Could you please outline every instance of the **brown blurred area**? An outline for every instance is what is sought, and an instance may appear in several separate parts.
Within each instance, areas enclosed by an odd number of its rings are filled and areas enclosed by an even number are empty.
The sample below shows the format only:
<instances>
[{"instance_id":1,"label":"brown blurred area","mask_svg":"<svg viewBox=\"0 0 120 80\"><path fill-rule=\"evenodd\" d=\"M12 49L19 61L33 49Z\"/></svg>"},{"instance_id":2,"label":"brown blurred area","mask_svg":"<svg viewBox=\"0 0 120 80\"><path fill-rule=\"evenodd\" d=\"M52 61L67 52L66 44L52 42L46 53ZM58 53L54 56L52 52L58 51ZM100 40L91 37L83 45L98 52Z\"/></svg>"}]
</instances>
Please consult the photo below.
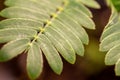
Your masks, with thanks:
<instances>
[{"instance_id":1,"label":"brown blurred area","mask_svg":"<svg viewBox=\"0 0 120 80\"><path fill-rule=\"evenodd\" d=\"M64 68L62 74L60 75L56 75L50 68L47 62L44 57L44 67L43 71L41 75L37 80L120 80L120 78L115 76L114 70L114 66L105 66L104 63L104 59L105 53L100 52L99 49L99 39L101 34L103 30L103 29L108 21L108 19L110 15L110 9L108 8L103 0L97 0L101 5L101 9L96 10L94 9L90 9L93 13L93 19L96 25L96 30L87 30L88 33L90 37L90 41L89 45L86 45L85 48L86 49L85 56L83 57L77 56L77 59L75 64L72 64L74 65L68 63L63 59L64 64ZM27 77L26 66L26 56L28 56L24 53L7 62L0 62L0 80L29 80L28 75ZM4 0L0 0L0 11L5 8L4 4ZM0 17L0 20L2 20L5 18ZM0 44L1 47L3 45L1 44Z\"/></svg>"}]
</instances>

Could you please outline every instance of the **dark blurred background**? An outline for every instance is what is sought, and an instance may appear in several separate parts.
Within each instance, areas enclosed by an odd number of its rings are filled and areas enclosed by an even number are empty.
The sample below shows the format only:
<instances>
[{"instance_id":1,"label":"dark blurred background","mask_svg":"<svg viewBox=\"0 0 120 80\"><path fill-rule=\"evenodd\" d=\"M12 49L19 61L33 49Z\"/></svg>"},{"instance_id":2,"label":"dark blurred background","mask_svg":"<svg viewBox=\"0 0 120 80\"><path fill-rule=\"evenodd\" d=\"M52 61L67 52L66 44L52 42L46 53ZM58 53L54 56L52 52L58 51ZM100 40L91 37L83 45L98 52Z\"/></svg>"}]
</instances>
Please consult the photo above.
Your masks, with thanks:
<instances>
[{"instance_id":1,"label":"dark blurred background","mask_svg":"<svg viewBox=\"0 0 120 80\"><path fill-rule=\"evenodd\" d=\"M93 13L93 19L96 25L96 30L87 30L88 33L90 38L90 42L88 46L87 44L85 47L86 50L85 55L84 57L77 56L76 64L72 65L68 63L63 59L64 64L64 68L62 73L61 75L57 75L50 69L49 65L48 65L46 60L44 60L44 69L41 75L37 80L120 80L120 78L115 76L114 70L114 66L105 66L104 61L104 59L105 53L100 52L99 49L99 39L103 30L103 29L108 21L110 14L110 10L106 5L104 0L97 0L100 5L101 5L101 9L90 9ZM7 62L2 63L1 61L0 66L0 80L29 80L28 75L27 77L26 66L26 54L23 53L15 58ZM0 0L0 10L4 9L4 0ZM5 18L0 17L0 20L2 20ZM0 44L1 47L3 45L1 44Z\"/></svg>"}]
</instances>

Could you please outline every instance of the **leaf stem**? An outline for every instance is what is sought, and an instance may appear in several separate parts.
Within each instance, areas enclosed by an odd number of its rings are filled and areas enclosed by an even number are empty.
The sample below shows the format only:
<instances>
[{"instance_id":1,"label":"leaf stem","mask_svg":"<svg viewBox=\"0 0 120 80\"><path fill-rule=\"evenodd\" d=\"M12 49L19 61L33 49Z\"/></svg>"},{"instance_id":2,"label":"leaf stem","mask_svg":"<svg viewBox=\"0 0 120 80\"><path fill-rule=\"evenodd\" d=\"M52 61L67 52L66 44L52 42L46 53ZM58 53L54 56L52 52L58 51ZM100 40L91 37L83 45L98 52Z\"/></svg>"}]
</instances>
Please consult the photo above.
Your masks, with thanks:
<instances>
[{"instance_id":1,"label":"leaf stem","mask_svg":"<svg viewBox=\"0 0 120 80\"><path fill-rule=\"evenodd\" d=\"M68 0L64 0L61 5L62 6L59 6L56 10L56 12L50 15L50 20L48 20L44 23L43 28L40 28L40 32L39 30L36 36L35 35L33 40L32 38L30 45L31 44L37 40L41 34L44 34L45 28L51 25L52 23L57 17L64 9L67 5L68 4Z\"/></svg>"}]
</instances>

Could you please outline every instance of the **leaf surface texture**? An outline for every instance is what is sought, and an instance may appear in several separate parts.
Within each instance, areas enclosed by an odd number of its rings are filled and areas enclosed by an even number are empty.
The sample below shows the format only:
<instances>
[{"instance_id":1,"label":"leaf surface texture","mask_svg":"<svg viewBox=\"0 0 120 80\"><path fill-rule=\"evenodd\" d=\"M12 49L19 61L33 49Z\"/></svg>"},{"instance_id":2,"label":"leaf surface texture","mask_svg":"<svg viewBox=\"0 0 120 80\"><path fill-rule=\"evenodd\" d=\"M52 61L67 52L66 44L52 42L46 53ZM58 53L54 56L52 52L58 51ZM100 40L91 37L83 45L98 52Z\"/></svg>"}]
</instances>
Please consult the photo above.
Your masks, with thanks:
<instances>
[{"instance_id":1,"label":"leaf surface texture","mask_svg":"<svg viewBox=\"0 0 120 80\"><path fill-rule=\"evenodd\" d=\"M89 42L88 36L84 28L83 27L90 29L95 29L95 25L91 18L92 18L92 15L88 8L85 5L87 5L91 7L97 8L100 6L93 0L89 1L90 3L91 4L86 4L84 5L84 1L70 0L5 0L5 5L8 6L8 7L1 11L0 14L2 17L9 18L2 21L0 21L0 43L6 43L3 47L0 54L0 60L2 61L6 61L18 55L23 52L27 53L27 68L28 74L31 79L35 79L41 74L43 67L43 60L42 56L43 54L46 58L51 68L55 73L60 74L62 71L63 67L63 63L61 57L61 56L67 61L72 64L74 64L76 59L76 54L82 56L84 55L84 44L88 44ZM6 49L6 53L1 53L5 51ZM10 51L8 50L13 49Z\"/></svg>"}]
</instances>

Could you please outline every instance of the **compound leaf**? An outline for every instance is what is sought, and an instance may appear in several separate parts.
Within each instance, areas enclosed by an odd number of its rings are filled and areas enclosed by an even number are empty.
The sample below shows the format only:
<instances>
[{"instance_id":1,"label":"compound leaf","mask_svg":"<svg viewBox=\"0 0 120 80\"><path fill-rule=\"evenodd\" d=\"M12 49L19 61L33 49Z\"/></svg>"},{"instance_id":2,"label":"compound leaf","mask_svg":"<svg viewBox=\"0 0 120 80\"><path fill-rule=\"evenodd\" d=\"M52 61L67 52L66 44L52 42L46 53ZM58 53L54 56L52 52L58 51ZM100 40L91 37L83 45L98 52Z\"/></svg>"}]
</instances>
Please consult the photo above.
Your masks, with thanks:
<instances>
[{"instance_id":1,"label":"compound leaf","mask_svg":"<svg viewBox=\"0 0 120 80\"><path fill-rule=\"evenodd\" d=\"M105 28L102 34L100 41L101 41L100 48L101 51L108 51L105 57L105 64L108 65L114 65L115 63L115 71L116 75L119 75L120 77L120 14L119 16L120 1L118 0L109 0L108 3L109 6L111 6L112 12L111 16L108 23Z\"/></svg>"},{"instance_id":2,"label":"compound leaf","mask_svg":"<svg viewBox=\"0 0 120 80\"><path fill-rule=\"evenodd\" d=\"M83 1L77 0L5 0L5 4L7 7L0 12L1 17L9 18L2 21L0 21L0 43L6 43L5 45L7 49L1 48L4 53L4 49L6 52L5 56L1 52L0 54L2 54L0 57L1 59L5 57L10 57L9 53L13 52L14 56L13 54L8 60L25 51L28 55L27 56L27 66L28 74L31 79L35 79L40 75L42 71L43 65L42 53L44 54L51 68L55 73L60 74L62 71L63 67L63 63L61 57L61 56L67 61L72 64L74 64L76 59L76 54L83 56L84 54L84 44L88 44L89 42L88 36L84 28L83 27L90 29L95 29L95 25L91 18L92 18L92 15L90 11L85 5L95 8L99 8L99 6L96 1L92 0L89 1L89 4L84 4L86 3L82 0ZM35 64L36 62L36 66L34 66ZM2 61L7 61L5 60L4 60ZM26 46L27 43L27 48ZM21 48L19 49L16 48ZM12 49L11 51L9 50Z\"/></svg>"},{"instance_id":3,"label":"compound leaf","mask_svg":"<svg viewBox=\"0 0 120 80\"><path fill-rule=\"evenodd\" d=\"M36 79L36 77L37 77L41 74L43 67L43 59L41 50L38 44L36 43L31 44L33 45L29 44L30 45L30 49L28 50L27 57L27 68L28 74L31 79Z\"/></svg>"}]
</instances>

